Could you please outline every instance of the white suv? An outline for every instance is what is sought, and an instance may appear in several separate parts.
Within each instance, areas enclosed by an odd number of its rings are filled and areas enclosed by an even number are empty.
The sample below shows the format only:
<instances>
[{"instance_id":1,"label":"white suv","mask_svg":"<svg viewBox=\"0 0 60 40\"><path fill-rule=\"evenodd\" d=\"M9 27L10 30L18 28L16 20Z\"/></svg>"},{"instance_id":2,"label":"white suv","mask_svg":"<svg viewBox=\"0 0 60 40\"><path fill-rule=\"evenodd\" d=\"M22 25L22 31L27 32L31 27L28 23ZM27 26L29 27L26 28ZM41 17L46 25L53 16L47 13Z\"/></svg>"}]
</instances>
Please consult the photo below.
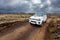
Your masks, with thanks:
<instances>
[{"instance_id":1,"label":"white suv","mask_svg":"<svg viewBox=\"0 0 60 40\"><path fill-rule=\"evenodd\" d=\"M36 14L32 16L31 16L29 20L29 23L32 24L42 25L43 22L46 22L47 18L47 15L45 14Z\"/></svg>"}]
</instances>

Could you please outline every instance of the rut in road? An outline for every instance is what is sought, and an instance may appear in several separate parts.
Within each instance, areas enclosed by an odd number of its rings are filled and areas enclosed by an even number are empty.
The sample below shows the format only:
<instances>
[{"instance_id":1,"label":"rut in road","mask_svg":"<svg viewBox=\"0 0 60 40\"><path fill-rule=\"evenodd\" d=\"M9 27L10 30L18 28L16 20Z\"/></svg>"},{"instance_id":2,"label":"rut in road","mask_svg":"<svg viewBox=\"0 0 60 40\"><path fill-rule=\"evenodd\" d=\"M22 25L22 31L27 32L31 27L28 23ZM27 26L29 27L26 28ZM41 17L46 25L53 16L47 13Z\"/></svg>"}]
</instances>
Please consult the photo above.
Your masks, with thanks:
<instances>
[{"instance_id":1,"label":"rut in road","mask_svg":"<svg viewBox=\"0 0 60 40\"><path fill-rule=\"evenodd\" d=\"M39 25L38 27L36 27L37 25L35 27L31 25L30 25L26 27L29 27L27 31L26 29L26 31L22 36L20 35L14 40L27 40L27 39L30 35L30 34L36 30L40 29Z\"/></svg>"},{"instance_id":2,"label":"rut in road","mask_svg":"<svg viewBox=\"0 0 60 40\"><path fill-rule=\"evenodd\" d=\"M5 35L0 37L0 40L44 40L44 38L45 32L49 22L49 20L47 24L46 22L42 27L38 26L33 26L28 23L22 26L17 28L17 25L15 30L13 27L14 31L12 32L11 32L5 31L9 33ZM12 29L8 30L10 31Z\"/></svg>"},{"instance_id":3,"label":"rut in road","mask_svg":"<svg viewBox=\"0 0 60 40\"><path fill-rule=\"evenodd\" d=\"M23 40L28 37L30 33L36 29L37 29L37 28L30 25L31 24L27 24L23 26L16 29L12 32L9 33L5 35L0 37L0 40ZM10 28L9 32L11 30ZM7 30L6 32L8 32Z\"/></svg>"},{"instance_id":4,"label":"rut in road","mask_svg":"<svg viewBox=\"0 0 60 40\"><path fill-rule=\"evenodd\" d=\"M30 35L26 40L44 40L45 38L46 28L47 28L49 23L51 20L52 19L48 19L47 22L48 23L46 23L40 28L36 30L32 33Z\"/></svg>"},{"instance_id":5,"label":"rut in road","mask_svg":"<svg viewBox=\"0 0 60 40\"><path fill-rule=\"evenodd\" d=\"M15 31L15 29L19 28L26 25L27 23L28 22L18 21L16 22L8 23L0 24L8 27L6 27L6 28L0 31L0 37L1 37L10 33L14 31Z\"/></svg>"}]
</instances>

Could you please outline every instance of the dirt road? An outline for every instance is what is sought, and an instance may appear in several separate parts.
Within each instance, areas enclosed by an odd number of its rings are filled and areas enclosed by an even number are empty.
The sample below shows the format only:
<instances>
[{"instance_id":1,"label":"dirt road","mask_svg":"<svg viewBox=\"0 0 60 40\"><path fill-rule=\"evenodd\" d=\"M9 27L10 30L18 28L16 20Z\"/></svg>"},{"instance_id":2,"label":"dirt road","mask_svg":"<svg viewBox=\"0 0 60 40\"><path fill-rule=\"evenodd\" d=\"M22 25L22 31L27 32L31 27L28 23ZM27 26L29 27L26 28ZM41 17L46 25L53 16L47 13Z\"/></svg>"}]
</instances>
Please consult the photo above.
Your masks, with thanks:
<instances>
[{"instance_id":1,"label":"dirt road","mask_svg":"<svg viewBox=\"0 0 60 40\"><path fill-rule=\"evenodd\" d=\"M45 32L49 22L51 21L49 20L47 20L47 24L46 22L42 27L34 25L30 25L27 21L27 23L19 24L19 23L16 25L15 25L3 30L3 31L0 32L0 40L44 40Z\"/></svg>"}]
</instances>

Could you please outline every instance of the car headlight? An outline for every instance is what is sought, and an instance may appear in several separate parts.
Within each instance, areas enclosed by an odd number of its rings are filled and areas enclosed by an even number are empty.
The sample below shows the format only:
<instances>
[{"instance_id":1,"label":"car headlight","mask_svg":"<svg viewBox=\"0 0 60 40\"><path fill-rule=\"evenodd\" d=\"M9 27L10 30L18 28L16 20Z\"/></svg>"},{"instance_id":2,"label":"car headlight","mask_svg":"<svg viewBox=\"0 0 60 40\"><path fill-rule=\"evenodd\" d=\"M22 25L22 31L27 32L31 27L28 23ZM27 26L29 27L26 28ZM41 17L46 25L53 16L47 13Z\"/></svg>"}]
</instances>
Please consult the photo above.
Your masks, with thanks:
<instances>
[{"instance_id":1,"label":"car headlight","mask_svg":"<svg viewBox=\"0 0 60 40\"><path fill-rule=\"evenodd\" d=\"M31 18L28 19L31 20Z\"/></svg>"}]
</instances>

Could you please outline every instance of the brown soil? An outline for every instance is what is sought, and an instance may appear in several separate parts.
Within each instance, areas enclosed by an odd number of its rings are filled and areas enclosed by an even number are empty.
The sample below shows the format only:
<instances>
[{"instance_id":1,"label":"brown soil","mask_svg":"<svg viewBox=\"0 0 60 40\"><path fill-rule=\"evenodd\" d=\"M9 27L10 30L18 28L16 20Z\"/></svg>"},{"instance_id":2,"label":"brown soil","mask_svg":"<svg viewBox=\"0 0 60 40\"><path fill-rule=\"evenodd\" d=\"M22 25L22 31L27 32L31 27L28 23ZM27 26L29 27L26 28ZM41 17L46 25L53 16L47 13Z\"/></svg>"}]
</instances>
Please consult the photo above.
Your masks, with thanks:
<instances>
[{"instance_id":1,"label":"brown soil","mask_svg":"<svg viewBox=\"0 0 60 40\"><path fill-rule=\"evenodd\" d=\"M0 31L0 40L44 40L45 38L46 28L47 28L50 21L50 19L49 19L46 21L48 22L43 25L41 26L43 27L35 25L31 25L27 22L18 22L10 23L10 26ZM7 25L9 25L8 23ZM6 27L6 24L5 25Z\"/></svg>"},{"instance_id":2,"label":"brown soil","mask_svg":"<svg viewBox=\"0 0 60 40\"><path fill-rule=\"evenodd\" d=\"M45 39L46 37L46 40L60 40L60 20L56 20L56 23L55 21L51 21L49 24L49 27L47 27L46 35Z\"/></svg>"}]
</instances>

